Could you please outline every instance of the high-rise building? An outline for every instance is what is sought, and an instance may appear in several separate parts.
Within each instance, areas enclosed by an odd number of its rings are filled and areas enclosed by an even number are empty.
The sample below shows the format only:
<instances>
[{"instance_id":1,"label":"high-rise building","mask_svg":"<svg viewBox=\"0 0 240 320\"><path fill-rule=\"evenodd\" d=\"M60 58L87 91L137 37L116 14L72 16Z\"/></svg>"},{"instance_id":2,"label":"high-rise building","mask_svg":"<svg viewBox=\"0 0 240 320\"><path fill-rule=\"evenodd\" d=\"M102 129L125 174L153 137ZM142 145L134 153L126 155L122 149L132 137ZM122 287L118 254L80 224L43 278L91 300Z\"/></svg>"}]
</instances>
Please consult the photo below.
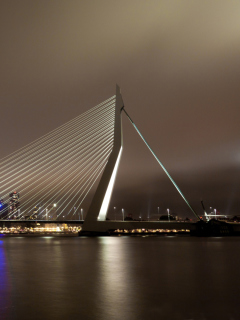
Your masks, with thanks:
<instances>
[{"instance_id":1,"label":"high-rise building","mask_svg":"<svg viewBox=\"0 0 240 320\"><path fill-rule=\"evenodd\" d=\"M19 214L20 206L19 197L20 199L19 193L18 193L15 191L9 194L9 203L8 208L9 218L14 219L12 218L17 218Z\"/></svg>"}]
</instances>

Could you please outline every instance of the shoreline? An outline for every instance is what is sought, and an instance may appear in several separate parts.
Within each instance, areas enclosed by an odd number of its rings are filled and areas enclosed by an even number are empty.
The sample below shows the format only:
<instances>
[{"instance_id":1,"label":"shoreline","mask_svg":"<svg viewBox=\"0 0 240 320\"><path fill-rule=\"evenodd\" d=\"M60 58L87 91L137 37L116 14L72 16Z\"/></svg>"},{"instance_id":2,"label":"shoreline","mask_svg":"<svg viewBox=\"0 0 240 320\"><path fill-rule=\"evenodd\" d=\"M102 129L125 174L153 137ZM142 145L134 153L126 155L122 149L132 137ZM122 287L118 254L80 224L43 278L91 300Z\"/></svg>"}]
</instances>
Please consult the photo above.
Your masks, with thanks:
<instances>
[{"instance_id":1,"label":"shoreline","mask_svg":"<svg viewBox=\"0 0 240 320\"><path fill-rule=\"evenodd\" d=\"M78 237L78 233L51 233L48 232L44 233L0 233L0 238L7 237L44 237L48 236L59 237Z\"/></svg>"}]
</instances>

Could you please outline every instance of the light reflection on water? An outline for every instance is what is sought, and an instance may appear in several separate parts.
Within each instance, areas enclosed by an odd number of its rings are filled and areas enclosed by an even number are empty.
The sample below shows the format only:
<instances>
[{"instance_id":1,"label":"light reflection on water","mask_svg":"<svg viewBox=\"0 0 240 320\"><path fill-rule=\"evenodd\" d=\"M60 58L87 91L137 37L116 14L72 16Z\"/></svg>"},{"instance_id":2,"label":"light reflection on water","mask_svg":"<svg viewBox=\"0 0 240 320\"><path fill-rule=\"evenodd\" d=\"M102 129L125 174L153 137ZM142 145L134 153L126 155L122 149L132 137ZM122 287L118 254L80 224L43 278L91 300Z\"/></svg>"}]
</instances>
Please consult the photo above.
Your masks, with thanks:
<instances>
[{"instance_id":1,"label":"light reflection on water","mask_svg":"<svg viewBox=\"0 0 240 320\"><path fill-rule=\"evenodd\" d=\"M240 296L240 279L238 275L240 268L240 258L238 253L240 242L240 238L221 238L159 237L143 237L61 238L23 238L6 238L0 238L0 319L35 319L60 319L112 320L129 319L133 320L150 319L220 319L239 319L238 312L238 307Z\"/></svg>"},{"instance_id":2,"label":"light reflection on water","mask_svg":"<svg viewBox=\"0 0 240 320\"><path fill-rule=\"evenodd\" d=\"M10 318L11 314L11 306L12 308L11 301L11 284L9 280L8 270L7 259L5 254L3 237L1 237L0 240L0 319Z\"/></svg>"},{"instance_id":3,"label":"light reflection on water","mask_svg":"<svg viewBox=\"0 0 240 320\"><path fill-rule=\"evenodd\" d=\"M123 241L121 241L117 238L110 238L106 237L104 238L99 238L99 244L101 244L99 269L100 275L99 300L102 306L102 319L113 319L122 317L124 319L134 319L138 313L137 309L133 310L132 306L133 302L137 300L137 292L132 281L134 275L132 275L133 270L129 264L129 252L127 251Z\"/></svg>"}]
</instances>

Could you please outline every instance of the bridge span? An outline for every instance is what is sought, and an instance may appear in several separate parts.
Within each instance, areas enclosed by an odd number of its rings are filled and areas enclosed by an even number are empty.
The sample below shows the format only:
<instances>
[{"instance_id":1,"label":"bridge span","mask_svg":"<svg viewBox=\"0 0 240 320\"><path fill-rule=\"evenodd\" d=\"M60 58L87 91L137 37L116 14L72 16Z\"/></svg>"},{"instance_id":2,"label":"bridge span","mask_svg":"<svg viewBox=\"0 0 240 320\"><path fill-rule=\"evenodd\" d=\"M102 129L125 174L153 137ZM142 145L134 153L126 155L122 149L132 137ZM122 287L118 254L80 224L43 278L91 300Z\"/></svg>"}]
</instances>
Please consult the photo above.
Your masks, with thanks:
<instances>
[{"instance_id":1,"label":"bridge span","mask_svg":"<svg viewBox=\"0 0 240 320\"><path fill-rule=\"evenodd\" d=\"M42 137L2 159L0 171L1 182L0 187L0 228L17 224L30 226L54 224L63 225L81 226L82 234L93 233L103 234L117 230L134 230L138 229L155 230L159 229L172 230L194 230L208 234L216 234L215 230L231 233L233 229L238 229L238 225L222 222L213 221L208 224L204 223L192 207L172 177L143 136L125 109L120 89L117 85L116 94L93 108ZM114 221L107 218L108 210L123 149L122 116L123 112L125 114L151 153L180 195L198 222L164 221ZM88 210L85 215L83 203L98 180L98 185L90 203Z\"/></svg>"}]
</instances>

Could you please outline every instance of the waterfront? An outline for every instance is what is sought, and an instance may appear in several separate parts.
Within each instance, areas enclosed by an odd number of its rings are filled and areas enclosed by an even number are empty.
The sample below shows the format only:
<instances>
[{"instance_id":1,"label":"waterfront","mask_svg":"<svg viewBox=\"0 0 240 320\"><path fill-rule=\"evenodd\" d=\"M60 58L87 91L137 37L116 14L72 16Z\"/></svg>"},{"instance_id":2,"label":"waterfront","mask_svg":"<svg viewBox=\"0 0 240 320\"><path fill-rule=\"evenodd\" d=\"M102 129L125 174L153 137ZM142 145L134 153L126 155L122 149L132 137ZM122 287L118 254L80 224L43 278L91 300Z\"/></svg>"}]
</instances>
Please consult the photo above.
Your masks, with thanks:
<instances>
[{"instance_id":1,"label":"waterfront","mask_svg":"<svg viewBox=\"0 0 240 320\"><path fill-rule=\"evenodd\" d=\"M240 238L212 238L170 237L145 237L104 237L94 238L62 237L37 237L32 238L20 237L15 238L7 237L0 237L0 319L106 319L215 319L239 319L240 281L239 277L240 261L238 252L240 243Z\"/></svg>"}]
</instances>

